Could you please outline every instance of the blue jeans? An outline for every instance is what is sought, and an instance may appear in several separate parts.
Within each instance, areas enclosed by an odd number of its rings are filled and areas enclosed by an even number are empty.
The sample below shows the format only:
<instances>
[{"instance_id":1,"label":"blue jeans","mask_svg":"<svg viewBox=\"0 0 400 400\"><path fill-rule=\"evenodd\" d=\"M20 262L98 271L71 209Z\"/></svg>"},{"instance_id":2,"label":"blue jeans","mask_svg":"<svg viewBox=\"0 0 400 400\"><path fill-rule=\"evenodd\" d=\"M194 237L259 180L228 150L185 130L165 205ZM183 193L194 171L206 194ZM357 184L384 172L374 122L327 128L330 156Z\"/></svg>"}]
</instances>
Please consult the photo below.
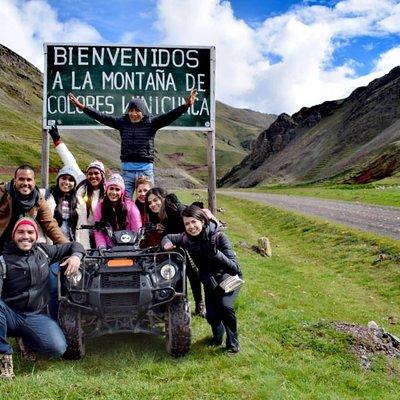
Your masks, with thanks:
<instances>
[{"instance_id":1,"label":"blue jeans","mask_svg":"<svg viewBox=\"0 0 400 400\"><path fill-rule=\"evenodd\" d=\"M59 307L58 292L58 275L60 268L60 262L55 262L49 266L49 276L48 280L49 290L50 297L48 307L49 305L49 313L51 318L57 322L58 320L58 311Z\"/></svg>"},{"instance_id":2,"label":"blue jeans","mask_svg":"<svg viewBox=\"0 0 400 400\"><path fill-rule=\"evenodd\" d=\"M122 174L123 180L124 178L125 188L125 193L127 198L132 199L135 189L135 183L138 177L140 176L144 176L148 177L154 184L154 177L153 164L149 164L149 168L144 170L127 170L123 169Z\"/></svg>"},{"instance_id":3,"label":"blue jeans","mask_svg":"<svg viewBox=\"0 0 400 400\"><path fill-rule=\"evenodd\" d=\"M56 322L46 315L42 314L26 314L19 312L13 310L0 299L0 354L12 354L12 348L7 341L7 336L17 337L21 337L24 343L30 350L41 353L49 357L61 357L65 352L67 347L65 337L61 329Z\"/></svg>"}]
</instances>

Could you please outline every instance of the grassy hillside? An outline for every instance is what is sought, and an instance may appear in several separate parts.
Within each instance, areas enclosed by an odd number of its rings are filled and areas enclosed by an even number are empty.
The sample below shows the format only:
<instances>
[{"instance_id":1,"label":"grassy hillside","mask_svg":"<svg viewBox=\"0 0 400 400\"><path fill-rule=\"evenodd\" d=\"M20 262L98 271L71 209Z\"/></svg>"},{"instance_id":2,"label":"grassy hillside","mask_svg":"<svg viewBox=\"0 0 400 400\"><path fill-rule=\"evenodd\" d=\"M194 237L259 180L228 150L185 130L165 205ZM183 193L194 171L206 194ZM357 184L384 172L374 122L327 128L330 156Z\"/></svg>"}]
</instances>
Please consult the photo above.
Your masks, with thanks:
<instances>
[{"instance_id":1,"label":"grassy hillside","mask_svg":"<svg viewBox=\"0 0 400 400\"><path fill-rule=\"evenodd\" d=\"M221 184L225 186L252 187L260 184L277 183L286 184L315 182L328 179L334 179L338 182L366 183L381 179L400 171L400 67L395 67L387 74L371 82L365 87L358 88L346 99L325 102L309 108L304 107L293 115L281 114L271 126L260 134L250 154L221 179Z\"/></svg>"},{"instance_id":2,"label":"grassy hillside","mask_svg":"<svg viewBox=\"0 0 400 400\"><path fill-rule=\"evenodd\" d=\"M40 359L36 365L22 361L17 352L14 358L17 377L13 382L0 382L0 394L9 400L24 398L33 399L129 399L133 398L164 399L294 399L299 400L324 399L398 399L400 364L399 357L388 358L378 354L364 356L372 363L366 371L352 350L358 341L348 334L336 330L333 324L340 322L365 326L371 319L395 335L400 336L399 313L400 300L399 261L399 243L369 235L360 235L352 230L283 212L271 207L220 196L217 203L227 211L221 216L228 225L228 233L242 265L246 282L238 298L237 307L239 332L242 349L237 356L227 356L221 348L208 347L205 342L210 336L210 330L205 320L196 317L193 321L193 345L188 357L176 360L165 354L163 338L138 335L117 335L95 339L89 342L86 358L72 362ZM272 258L264 258L246 248L264 234L270 238L273 248ZM187 192L181 198L188 203L193 197ZM380 260L379 254L385 254L385 258Z\"/></svg>"},{"instance_id":3,"label":"grassy hillside","mask_svg":"<svg viewBox=\"0 0 400 400\"><path fill-rule=\"evenodd\" d=\"M284 194L302 196L306 196L330 199L340 200L395 207L400 207L400 175L397 174L393 176L373 183L361 185L339 184L319 184L307 185L285 186L274 185L266 186L259 186L250 190L255 191Z\"/></svg>"}]
</instances>

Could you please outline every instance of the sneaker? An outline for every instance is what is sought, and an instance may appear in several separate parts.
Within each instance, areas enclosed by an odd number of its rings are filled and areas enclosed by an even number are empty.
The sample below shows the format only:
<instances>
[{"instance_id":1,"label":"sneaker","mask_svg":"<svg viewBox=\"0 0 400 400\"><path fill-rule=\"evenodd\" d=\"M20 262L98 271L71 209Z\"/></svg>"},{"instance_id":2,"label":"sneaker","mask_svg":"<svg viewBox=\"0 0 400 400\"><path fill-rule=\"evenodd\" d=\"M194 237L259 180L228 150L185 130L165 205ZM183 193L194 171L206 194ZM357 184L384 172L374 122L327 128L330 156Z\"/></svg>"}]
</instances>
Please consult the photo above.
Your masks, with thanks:
<instances>
[{"instance_id":1,"label":"sneaker","mask_svg":"<svg viewBox=\"0 0 400 400\"><path fill-rule=\"evenodd\" d=\"M37 358L37 353L33 351L26 346L25 345L22 339L23 338L18 337L17 339L16 337L17 346L18 344L21 354L22 358L26 361L31 362L36 362L38 357Z\"/></svg>"},{"instance_id":2,"label":"sneaker","mask_svg":"<svg viewBox=\"0 0 400 400\"><path fill-rule=\"evenodd\" d=\"M231 355L237 354L240 350L240 346L238 345L234 345L236 346L227 347L226 349L228 354Z\"/></svg>"},{"instance_id":3,"label":"sneaker","mask_svg":"<svg viewBox=\"0 0 400 400\"><path fill-rule=\"evenodd\" d=\"M13 364L12 355L6 354L0 354L0 378L3 379L11 379L15 377L13 370Z\"/></svg>"},{"instance_id":4,"label":"sneaker","mask_svg":"<svg viewBox=\"0 0 400 400\"><path fill-rule=\"evenodd\" d=\"M199 301L201 302L197 302L195 308L195 315L197 315L203 318L206 318L206 310L205 305L203 301Z\"/></svg>"}]
</instances>

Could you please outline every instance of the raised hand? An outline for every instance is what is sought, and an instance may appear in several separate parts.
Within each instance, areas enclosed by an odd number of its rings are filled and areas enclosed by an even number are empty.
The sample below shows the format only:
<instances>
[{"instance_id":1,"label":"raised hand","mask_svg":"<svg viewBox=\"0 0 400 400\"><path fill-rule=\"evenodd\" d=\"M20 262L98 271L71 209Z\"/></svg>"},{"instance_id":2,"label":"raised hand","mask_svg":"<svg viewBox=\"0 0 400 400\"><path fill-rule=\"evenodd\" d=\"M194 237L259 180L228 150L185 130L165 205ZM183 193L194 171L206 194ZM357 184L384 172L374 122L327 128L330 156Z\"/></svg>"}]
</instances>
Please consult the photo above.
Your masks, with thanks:
<instances>
[{"instance_id":1,"label":"raised hand","mask_svg":"<svg viewBox=\"0 0 400 400\"><path fill-rule=\"evenodd\" d=\"M49 133L52 139L55 144L61 139L57 126L58 125L53 125L49 131Z\"/></svg>"},{"instance_id":2,"label":"raised hand","mask_svg":"<svg viewBox=\"0 0 400 400\"><path fill-rule=\"evenodd\" d=\"M190 94L186 100L186 104L188 107L192 106L197 99L197 91L198 90L194 89L190 92Z\"/></svg>"},{"instance_id":3,"label":"raised hand","mask_svg":"<svg viewBox=\"0 0 400 400\"><path fill-rule=\"evenodd\" d=\"M85 106L71 93L69 93L68 96L70 102L76 107L81 110L83 110Z\"/></svg>"}]
</instances>

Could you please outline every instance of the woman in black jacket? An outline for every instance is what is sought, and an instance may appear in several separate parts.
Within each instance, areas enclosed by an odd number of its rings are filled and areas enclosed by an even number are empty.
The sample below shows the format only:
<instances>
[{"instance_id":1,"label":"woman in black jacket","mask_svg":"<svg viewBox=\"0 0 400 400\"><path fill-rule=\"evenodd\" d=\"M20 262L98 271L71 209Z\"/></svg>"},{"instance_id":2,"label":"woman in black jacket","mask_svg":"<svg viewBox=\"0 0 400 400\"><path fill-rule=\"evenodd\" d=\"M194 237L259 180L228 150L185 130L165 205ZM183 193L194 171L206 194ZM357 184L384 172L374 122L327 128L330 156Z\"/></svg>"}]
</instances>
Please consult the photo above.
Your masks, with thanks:
<instances>
[{"instance_id":1,"label":"woman in black jacket","mask_svg":"<svg viewBox=\"0 0 400 400\"><path fill-rule=\"evenodd\" d=\"M198 269L200 279L204 286L207 315L207 320L211 326L213 334L212 345L222 345L224 332L226 332L226 348L229 353L236 353L240 350L237 331L237 322L234 307L234 303L239 292L239 288L227 294L218 286L227 274L243 276L236 257L226 236L218 230L217 222L209 219L201 208L192 205L184 209L182 214L185 232L180 234L167 234L162 241L162 247L166 250L170 250L177 246L187 249Z\"/></svg>"},{"instance_id":2,"label":"woman in black jacket","mask_svg":"<svg viewBox=\"0 0 400 400\"><path fill-rule=\"evenodd\" d=\"M164 189L155 187L149 190L146 194L146 209L149 221L156 224L157 230L147 238L147 242L153 245L160 245L162 237L168 234L184 232L184 226L181 213L187 207L178 200L176 195L172 193L168 194ZM197 272L189 265L187 269L187 274L189 279L192 292L195 303L195 314L204 318L206 315L206 309L203 300L201 285Z\"/></svg>"}]
</instances>

